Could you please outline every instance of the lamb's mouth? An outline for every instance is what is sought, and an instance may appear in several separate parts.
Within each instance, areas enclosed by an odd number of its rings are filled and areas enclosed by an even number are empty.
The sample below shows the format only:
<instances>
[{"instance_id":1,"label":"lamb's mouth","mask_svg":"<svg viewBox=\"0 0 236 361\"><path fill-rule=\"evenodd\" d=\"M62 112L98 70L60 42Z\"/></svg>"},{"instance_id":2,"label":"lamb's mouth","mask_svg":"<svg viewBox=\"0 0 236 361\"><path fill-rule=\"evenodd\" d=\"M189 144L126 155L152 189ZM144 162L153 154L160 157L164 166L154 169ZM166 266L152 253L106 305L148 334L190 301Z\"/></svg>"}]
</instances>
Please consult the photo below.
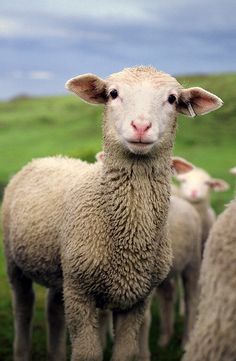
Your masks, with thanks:
<instances>
[{"instance_id":1,"label":"lamb's mouth","mask_svg":"<svg viewBox=\"0 0 236 361\"><path fill-rule=\"evenodd\" d=\"M154 144L156 142L150 141L144 141L138 140L136 141L126 140L127 143L131 145L138 146L150 146Z\"/></svg>"}]
</instances>

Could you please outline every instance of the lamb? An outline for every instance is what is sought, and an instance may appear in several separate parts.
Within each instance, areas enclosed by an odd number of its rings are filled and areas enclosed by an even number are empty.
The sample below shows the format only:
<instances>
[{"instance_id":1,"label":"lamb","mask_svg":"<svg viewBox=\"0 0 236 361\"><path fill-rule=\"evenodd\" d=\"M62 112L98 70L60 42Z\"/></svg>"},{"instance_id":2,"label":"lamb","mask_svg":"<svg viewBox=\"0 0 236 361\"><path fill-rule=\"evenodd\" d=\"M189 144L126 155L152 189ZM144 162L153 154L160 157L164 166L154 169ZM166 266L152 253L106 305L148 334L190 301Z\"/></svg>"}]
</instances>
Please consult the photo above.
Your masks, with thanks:
<instances>
[{"instance_id":1,"label":"lamb","mask_svg":"<svg viewBox=\"0 0 236 361\"><path fill-rule=\"evenodd\" d=\"M170 191L170 159L175 135L177 111L188 115L207 113L220 107L223 103L218 97L200 88L183 89L176 79L151 67L136 67L126 69L103 80L95 75L87 74L73 78L67 82L67 88L89 103L105 105L103 128L105 157L103 163L87 164L60 157L55 157L35 160L24 168L12 179L5 192L3 206L4 239L9 278L12 286L14 297L15 327L14 361L25 361L29 359L30 327L33 304L32 282L38 282L49 288L49 352L51 360L64 361L64 320L61 315L63 293L66 319L72 344L72 361L102 361L102 343L100 335L100 309L109 309L113 311L115 336L112 361L131 361L138 352L137 338L143 319L149 294L168 274L172 258L170 242L167 237L166 225Z\"/></svg>"},{"instance_id":2,"label":"lamb","mask_svg":"<svg viewBox=\"0 0 236 361\"><path fill-rule=\"evenodd\" d=\"M236 349L236 246L236 200L235 198L218 218L211 231L206 243L200 278L201 291L198 309L198 318L186 349L183 361L235 361Z\"/></svg>"},{"instance_id":3,"label":"lamb","mask_svg":"<svg viewBox=\"0 0 236 361\"><path fill-rule=\"evenodd\" d=\"M200 168L194 167L193 170L185 174L181 174L176 177L180 182L179 194L185 199L189 201L195 208L198 212L201 219L202 225L202 251L203 253L204 246L210 230L212 226L216 219L215 213L213 209L210 205L210 191L212 190L220 192L225 191L229 188L229 184L223 180L219 179L212 178L206 171Z\"/></svg>"}]
</instances>

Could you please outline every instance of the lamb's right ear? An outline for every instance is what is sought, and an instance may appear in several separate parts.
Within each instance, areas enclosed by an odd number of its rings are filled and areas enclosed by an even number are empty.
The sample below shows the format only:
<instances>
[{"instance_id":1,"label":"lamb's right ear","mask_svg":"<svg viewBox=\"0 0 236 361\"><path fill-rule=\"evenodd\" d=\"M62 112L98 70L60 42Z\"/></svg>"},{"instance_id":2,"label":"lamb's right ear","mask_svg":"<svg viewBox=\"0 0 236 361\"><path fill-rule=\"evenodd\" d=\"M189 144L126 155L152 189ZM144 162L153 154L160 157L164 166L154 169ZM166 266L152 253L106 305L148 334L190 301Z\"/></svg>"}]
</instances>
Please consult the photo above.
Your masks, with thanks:
<instances>
[{"instance_id":1,"label":"lamb's right ear","mask_svg":"<svg viewBox=\"0 0 236 361\"><path fill-rule=\"evenodd\" d=\"M191 117L195 117L197 115L203 115L215 110L219 108L223 105L223 101L218 97L202 88L198 87L191 87L193 88L183 89L180 94L177 106L177 111Z\"/></svg>"},{"instance_id":2,"label":"lamb's right ear","mask_svg":"<svg viewBox=\"0 0 236 361\"><path fill-rule=\"evenodd\" d=\"M107 98L106 91L106 82L100 78L95 75L91 74L85 74L73 78L67 81L65 85L67 89L73 92L79 96L82 99L87 102L95 104L103 104L105 103Z\"/></svg>"},{"instance_id":3,"label":"lamb's right ear","mask_svg":"<svg viewBox=\"0 0 236 361\"><path fill-rule=\"evenodd\" d=\"M194 167L193 165L184 159L180 157L172 157L171 160L171 166L173 174L176 175L180 174L184 174L192 170Z\"/></svg>"}]
</instances>

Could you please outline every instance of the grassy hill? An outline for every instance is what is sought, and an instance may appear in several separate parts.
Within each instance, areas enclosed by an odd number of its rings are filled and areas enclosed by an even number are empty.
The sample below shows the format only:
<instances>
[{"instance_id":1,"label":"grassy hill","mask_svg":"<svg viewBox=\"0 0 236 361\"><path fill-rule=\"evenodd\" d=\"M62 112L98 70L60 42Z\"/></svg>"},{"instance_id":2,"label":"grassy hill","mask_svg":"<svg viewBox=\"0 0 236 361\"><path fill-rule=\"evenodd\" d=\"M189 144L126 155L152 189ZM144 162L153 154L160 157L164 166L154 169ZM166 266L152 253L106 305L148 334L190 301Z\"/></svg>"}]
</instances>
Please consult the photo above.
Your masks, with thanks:
<instances>
[{"instance_id":1,"label":"grassy hill","mask_svg":"<svg viewBox=\"0 0 236 361\"><path fill-rule=\"evenodd\" d=\"M58 97L30 98L20 98L7 102L0 103L0 187L1 191L11 176L25 164L33 158L58 154L63 154L88 160L93 162L95 153L101 149L101 129L102 107L86 105L73 95ZM201 86L218 95L224 100L224 106L219 110L203 117L192 119L180 116L175 148L175 154L182 156L195 164L208 170L213 176L227 180L231 184L231 188L228 192L213 195L213 204L218 213L223 210L224 205L233 197L235 180L227 171L236 164L236 145L235 141L236 129L236 101L235 97L236 81L236 74L223 74L223 75L189 77L183 77L179 80L186 86ZM6 278L2 250L0 246L0 318L1 322L0 331L0 360L11 361L11 345L13 332L11 311L10 294ZM167 350L156 349L156 341L158 332L158 316L157 309L154 304L154 318L151 336L151 346L153 354L153 360L164 361L176 361L181 358L180 341L182 325L182 320L179 316L176 326L176 334ZM37 287L38 299L34 325L33 342L33 361L40 361L45 359L45 333L43 317L44 289Z\"/></svg>"}]
</instances>

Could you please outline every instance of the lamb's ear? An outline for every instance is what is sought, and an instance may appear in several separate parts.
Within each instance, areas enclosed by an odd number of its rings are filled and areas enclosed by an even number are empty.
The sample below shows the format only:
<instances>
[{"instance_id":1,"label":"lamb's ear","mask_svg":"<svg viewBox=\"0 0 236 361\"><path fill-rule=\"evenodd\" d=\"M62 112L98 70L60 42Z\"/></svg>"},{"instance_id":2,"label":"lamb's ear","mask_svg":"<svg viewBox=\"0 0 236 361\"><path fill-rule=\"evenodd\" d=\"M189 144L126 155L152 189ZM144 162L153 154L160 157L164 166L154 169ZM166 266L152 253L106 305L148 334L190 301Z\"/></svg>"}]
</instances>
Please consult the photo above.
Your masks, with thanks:
<instances>
[{"instance_id":1,"label":"lamb's ear","mask_svg":"<svg viewBox=\"0 0 236 361\"><path fill-rule=\"evenodd\" d=\"M230 173L236 176L236 167L234 167L230 169Z\"/></svg>"},{"instance_id":2,"label":"lamb's ear","mask_svg":"<svg viewBox=\"0 0 236 361\"><path fill-rule=\"evenodd\" d=\"M96 160L102 162L103 162L104 158L104 151L102 151L98 152L95 156Z\"/></svg>"},{"instance_id":3,"label":"lamb's ear","mask_svg":"<svg viewBox=\"0 0 236 361\"><path fill-rule=\"evenodd\" d=\"M215 95L199 87L191 87L193 88L183 89L178 100L177 111L186 115L193 117L197 115L201 115L206 114L219 108L223 105L223 101Z\"/></svg>"},{"instance_id":4,"label":"lamb's ear","mask_svg":"<svg viewBox=\"0 0 236 361\"><path fill-rule=\"evenodd\" d=\"M91 74L85 74L73 78L67 81L65 85L67 89L73 92L79 96L82 99L87 102L97 104L102 104L106 102L106 82L100 78L95 75Z\"/></svg>"},{"instance_id":5,"label":"lamb's ear","mask_svg":"<svg viewBox=\"0 0 236 361\"><path fill-rule=\"evenodd\" d=\"M206 182L210 187L213 190L217 192L222 192L227 190L231 187L230 186L226 181L219 179L215 179L213 178Z\"/></svg>"},{"instance_id":6,"label":"lamb's ear","mask_svg":"<svg viewBox=\"0 0 236 361\"><path fill-rule=\"evenodd\" d=\"M186 173L192 170L194 167L193 165L184 159L180 157L172 157L171 160L171 166L173 174L173 175L182 174Z\"/></svg>"}]
</instances>

